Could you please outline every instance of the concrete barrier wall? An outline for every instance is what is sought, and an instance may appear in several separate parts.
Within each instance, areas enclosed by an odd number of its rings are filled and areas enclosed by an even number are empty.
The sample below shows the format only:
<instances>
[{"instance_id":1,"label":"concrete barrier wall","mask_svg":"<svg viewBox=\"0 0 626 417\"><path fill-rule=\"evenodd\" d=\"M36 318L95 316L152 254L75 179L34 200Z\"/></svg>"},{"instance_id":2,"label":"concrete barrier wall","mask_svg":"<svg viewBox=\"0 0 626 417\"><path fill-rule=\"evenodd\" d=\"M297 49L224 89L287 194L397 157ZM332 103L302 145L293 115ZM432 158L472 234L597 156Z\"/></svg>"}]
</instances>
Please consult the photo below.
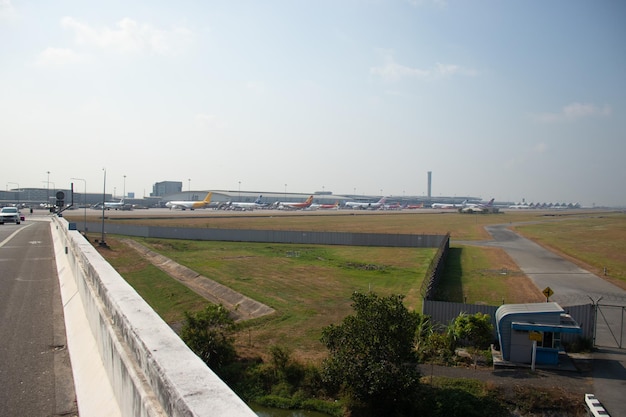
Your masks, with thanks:
<instances>
[{"instance_id":1,"label":"concrete barrier wall","mask_svg":"<svg viewBox=\"0 0 626 417\"><path fill-rule=\"evenodd\" d=\"M113 223L106 223L104 228L106 233L116 234L128 236L174 239L253 242L303 244L315 244L361 246L412 247L420 247L424 248L437 247L450 238L445 235L364 233L340 232L285 231L277 230L192 228L143 226ZM88 230L93 232L102 230L102 224L87 223Z\"/></svg>"},{"instance_id":2,"label":"concrete barrier wall","mask_svg":"<svg viewBox=\"0 0 626 417\"><path fill-rule=\"evenodd\" d=\"M98 350L122 414L129 417L146 416L198 417L211 416L251 417L257 415L235 394L197 357L153 310L99 254L95 248L77 231L69 229L67 221L62 218L53 218L58 234L66 249L66 255L88 318L90 329L97 342Z\"/></svg>"}]
</instances>

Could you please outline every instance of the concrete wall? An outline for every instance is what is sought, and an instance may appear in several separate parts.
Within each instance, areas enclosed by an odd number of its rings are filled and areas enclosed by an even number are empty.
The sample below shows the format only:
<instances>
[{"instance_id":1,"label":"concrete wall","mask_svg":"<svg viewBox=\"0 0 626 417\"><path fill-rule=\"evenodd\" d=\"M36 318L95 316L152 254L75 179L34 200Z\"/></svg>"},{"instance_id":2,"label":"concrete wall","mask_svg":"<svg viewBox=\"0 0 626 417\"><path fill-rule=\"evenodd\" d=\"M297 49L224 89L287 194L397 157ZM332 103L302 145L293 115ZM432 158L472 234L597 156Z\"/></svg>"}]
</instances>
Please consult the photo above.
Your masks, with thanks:
<instances>
[{"instance_id":1,"label":"concrete wall","mask_svg":"<svg viewBox=\"0 0 626 417\"><path fill-rule=\"evenodd\" d=\"M131 417L142 416L170 416L175 417L214 416L251 417L257 415L238 397L196 356L153 310L99 254L96 249L77 232L69 229L67 221L62 218L53 218L58 236L65 247L66 260L70 267L92 332L103 364L122 415ZM86 400L79 397L79 412L81 401ZM68 339L71 351L72 340Z\"/></svg>"},{"instance_id":2,"label":"concrete wall","mask_svg":"<svg viewBox=\"0 0 626 417\"><path fill-rule=\"evenodd\" d=\"M196 228L145 226L114 223L105 223L104 229L105 233L156 238L248 242L286 243L297 244L316 244L362 246L411 247L440 247L441 243L450 239L447 235L386 234L376 233L326 232L298 231L263 230ZM102 230L102 223L87 223L88 230L96 233Z\"/></svg>"}]
</instances>

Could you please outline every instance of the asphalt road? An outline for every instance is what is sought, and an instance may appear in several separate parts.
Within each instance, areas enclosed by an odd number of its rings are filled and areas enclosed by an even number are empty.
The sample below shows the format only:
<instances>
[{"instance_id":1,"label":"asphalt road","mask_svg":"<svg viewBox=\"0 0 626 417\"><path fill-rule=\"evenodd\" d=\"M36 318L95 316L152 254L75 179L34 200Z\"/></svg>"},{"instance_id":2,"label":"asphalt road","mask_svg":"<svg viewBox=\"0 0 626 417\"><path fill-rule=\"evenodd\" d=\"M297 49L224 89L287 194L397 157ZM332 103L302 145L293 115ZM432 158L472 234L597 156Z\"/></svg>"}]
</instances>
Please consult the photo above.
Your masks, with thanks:
<instances>
[{"instance_id":1,"label":"asphalt road","mask_svg":"<svg viewBox=\"0 0 626 417\"><path fill-rule=\"evenodd\" d=\"M66 346L66 335L55 260L48 221L32 221L28 220L20 225L6 224L0 227L0 416L78 416L69 356Z\"/></svg>"}]
</instances>

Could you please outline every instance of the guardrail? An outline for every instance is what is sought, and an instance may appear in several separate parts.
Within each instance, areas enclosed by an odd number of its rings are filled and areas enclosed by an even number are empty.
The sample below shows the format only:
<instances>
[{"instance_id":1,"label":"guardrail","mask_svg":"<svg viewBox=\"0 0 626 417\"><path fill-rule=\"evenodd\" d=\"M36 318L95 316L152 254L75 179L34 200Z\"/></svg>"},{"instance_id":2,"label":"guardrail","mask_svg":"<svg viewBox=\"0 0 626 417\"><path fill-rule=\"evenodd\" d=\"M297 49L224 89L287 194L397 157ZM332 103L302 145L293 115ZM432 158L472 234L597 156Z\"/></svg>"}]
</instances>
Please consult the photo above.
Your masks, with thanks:
<instances>
[{"instance_id":1,"label":"guardrail","mask_svg":"<svg viewBox=\"0 0 626 417\"><path fill-rule=\"evenodd\" d=\"M153 416L192 417L217 416L250 417L257 415L190 350L174 332L104 259L90 243L77 231L70 229L66 219L53 217L60 239L65 247L65 251L88 321L121 412L125 416Z\"/></svg>"}]
</instances>

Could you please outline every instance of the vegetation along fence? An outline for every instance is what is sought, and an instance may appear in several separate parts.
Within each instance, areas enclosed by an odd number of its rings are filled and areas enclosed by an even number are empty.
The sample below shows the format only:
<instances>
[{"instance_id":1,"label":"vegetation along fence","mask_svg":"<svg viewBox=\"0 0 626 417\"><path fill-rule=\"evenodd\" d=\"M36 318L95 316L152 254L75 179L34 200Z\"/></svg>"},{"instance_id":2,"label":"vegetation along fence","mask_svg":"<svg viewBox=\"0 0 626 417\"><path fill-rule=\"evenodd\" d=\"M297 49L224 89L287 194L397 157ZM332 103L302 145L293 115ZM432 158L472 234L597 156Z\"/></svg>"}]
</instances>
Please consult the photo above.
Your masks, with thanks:
<instances>
[{"instance_id":1,"label":"vegetation along fence","mask_svg":"<svg viewBox=\"0 0 626 417\"><path fill-rule=\"evenodd\" d=\"M495 313L499 306L495 306L476 304L472 304L456 303L424 299L422 313L431 317L433 322L443 326L447 326L452 321L461 313L465 313L471 315L479 312L490 316L494 329L494 337L497 337L496 333ZM571 315L574 320L582 327L582 335L562 333L561 338L562 342L569 343L573 342L580 337L591 340L594 336L595 318L594 306L591 304L572 306L563 307L566 313Z\"/></svg>"}]
</instances>

